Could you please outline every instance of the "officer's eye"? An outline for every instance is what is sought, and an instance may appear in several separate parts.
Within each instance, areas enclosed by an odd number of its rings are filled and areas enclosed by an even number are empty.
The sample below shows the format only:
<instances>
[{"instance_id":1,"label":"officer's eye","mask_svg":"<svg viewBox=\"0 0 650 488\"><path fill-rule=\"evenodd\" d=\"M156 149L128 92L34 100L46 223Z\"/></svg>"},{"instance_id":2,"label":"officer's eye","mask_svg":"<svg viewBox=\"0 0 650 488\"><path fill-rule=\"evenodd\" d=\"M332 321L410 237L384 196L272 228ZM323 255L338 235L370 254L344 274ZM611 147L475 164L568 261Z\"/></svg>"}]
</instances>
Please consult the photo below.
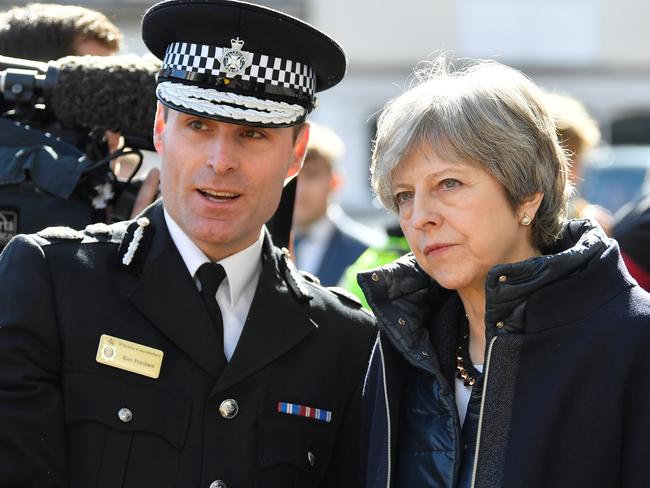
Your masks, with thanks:
<instances>
[{"instance_id":1,"label":"officer's eye","mask_svg":"<svg viewBox=\"0 0 650 488\"><path fill-rule=\"evenodd\" d=\"M197 119L193 119L188 122L188 127L194 130L203 130L206 128L206 124L202 121Z\"/></svg>"},{"instance_id":2,"label":"officer's eye","mask_svg":"<svg viewBox=\"0 0 650 488\"><path fill-rule=\"evenodd\" d=\"M260 139L266 137L264 132L258 129L252 128L250 128L245 130L241 133L243 137L253 138L256 139Z\"/></svg>"}]
</instances>

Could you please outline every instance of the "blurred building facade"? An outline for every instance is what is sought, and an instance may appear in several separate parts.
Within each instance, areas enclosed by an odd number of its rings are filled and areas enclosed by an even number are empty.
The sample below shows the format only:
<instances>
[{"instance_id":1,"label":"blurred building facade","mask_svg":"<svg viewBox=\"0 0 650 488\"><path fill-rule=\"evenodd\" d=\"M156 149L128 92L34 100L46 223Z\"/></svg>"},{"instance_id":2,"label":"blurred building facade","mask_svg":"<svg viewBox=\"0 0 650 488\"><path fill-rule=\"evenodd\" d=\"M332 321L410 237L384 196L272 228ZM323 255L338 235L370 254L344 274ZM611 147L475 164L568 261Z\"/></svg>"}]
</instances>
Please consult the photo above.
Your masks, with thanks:
<instances>
[{"instance_id":1,"label":"blurred building facade","mask_svg":"<svg viewBox=\"0 0 650 488\"><path fill-rule=\"evenodd\" d=\"M605 140L609 140L609 127L617 118L650 113L650 30L646 27L650 14L650 2L638 0L404 0L397 2L378 0L264 0L259 3L283 10L306 20L335 37L344 47L348 55L349 68L347 77L339 86L321 95L319 108L314 114L314 119L335 129L343 139L347 149L342 167L346 168L346 186L340 194L341 203L351 214L362 217L377 214L371 202L368 167L376 114L387 100L399 94L408 87L410 73L418 61L424 60L441 51L453 53L455 57L492 58L520 69L546 89L568 93L582 100L596 119L601 123ZM71 2L95 8L109 15L125 32L125 50L141 54L146 51L140 39L139 24L143 11L154 2L139 0L80 0ZM0 0L0 9L29 2Z\"/></svg>"}]
</instances>

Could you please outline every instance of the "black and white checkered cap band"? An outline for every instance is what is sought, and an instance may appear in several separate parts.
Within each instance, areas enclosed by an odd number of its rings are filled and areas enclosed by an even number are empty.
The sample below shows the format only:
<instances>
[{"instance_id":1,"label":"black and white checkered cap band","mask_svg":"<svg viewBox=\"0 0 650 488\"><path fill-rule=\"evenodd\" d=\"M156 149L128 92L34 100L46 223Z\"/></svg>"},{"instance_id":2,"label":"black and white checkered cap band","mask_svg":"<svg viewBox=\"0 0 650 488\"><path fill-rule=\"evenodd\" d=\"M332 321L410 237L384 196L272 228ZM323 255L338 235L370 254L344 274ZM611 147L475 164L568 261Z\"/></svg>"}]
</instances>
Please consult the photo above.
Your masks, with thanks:
<instances>
[{"instance_id":1,"label":"black and white checkered cap band","mask_svg":"<svg viewBox=\"0 0 650 488\"><path fill-rule=\"evenodd\" d=\"M314 96L316 79L313 69L309 66L303 63L252 52L246 52L252 55L252 62L238 77L245 81L253 81L257 83L283 87L307 93L310 97ZM227 52L228 48L184 42L174 42L168 46L163 62L163 68L220 77L227 77L227 71L223 68L220 60Z\"/></svg>"}]
</instances>

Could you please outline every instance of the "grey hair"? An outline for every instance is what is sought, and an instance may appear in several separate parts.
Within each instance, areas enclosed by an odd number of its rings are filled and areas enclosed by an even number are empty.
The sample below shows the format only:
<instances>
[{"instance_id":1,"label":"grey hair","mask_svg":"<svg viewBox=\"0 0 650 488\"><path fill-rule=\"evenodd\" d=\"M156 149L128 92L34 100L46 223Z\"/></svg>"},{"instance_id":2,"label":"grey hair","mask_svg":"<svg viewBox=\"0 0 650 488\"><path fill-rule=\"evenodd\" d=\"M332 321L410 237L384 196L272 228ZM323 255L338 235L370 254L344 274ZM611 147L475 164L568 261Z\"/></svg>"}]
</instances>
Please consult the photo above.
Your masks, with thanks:
<instances>
[{"instance_id":1,"label":"grey hair","mask_svg":"<svg viewBox=\"0 0 650 488\"><path fill-rule=\"evenodd\" d=\"M551 248L559 234L572 188L567 178L567 156L558 141L554 121L544 104L541 90L521 72L494 61L474 61L456 70L444 55L433 60L415 71L416 85L387 104L379 116L371 163L371 181L374 191L386 208L397 213L397 208L391 188L394 171L413 149L430 148L441 158L451 161L462 161L480 166L496 178L505 189L514 210L526 199L539 191L544 195L532 225L533 244L542 251Z\"/></svg>"}]
</instances>

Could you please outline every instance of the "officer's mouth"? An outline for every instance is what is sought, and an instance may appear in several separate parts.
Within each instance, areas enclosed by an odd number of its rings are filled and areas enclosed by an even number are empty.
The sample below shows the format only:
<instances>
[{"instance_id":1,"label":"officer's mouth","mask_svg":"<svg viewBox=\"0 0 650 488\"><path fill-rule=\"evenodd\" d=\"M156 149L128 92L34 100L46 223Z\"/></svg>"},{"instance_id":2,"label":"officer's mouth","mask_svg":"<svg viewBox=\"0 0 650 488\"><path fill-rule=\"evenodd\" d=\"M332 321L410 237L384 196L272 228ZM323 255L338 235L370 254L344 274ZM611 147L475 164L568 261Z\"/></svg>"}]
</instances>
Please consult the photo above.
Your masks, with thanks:
<instances>
[{"instance_id":1,"label":"officer's mouth","mask_svg":"<svg viewBox=\"0 0 650 488\"><path fill-rule=\"evenodd\" d=\"M240 196L239 194L230 192L222 191L216 191L205 189L198 189L199 192L207 199L214 202L221 202L234 200Z\"/></svg>"}]
</instances>

